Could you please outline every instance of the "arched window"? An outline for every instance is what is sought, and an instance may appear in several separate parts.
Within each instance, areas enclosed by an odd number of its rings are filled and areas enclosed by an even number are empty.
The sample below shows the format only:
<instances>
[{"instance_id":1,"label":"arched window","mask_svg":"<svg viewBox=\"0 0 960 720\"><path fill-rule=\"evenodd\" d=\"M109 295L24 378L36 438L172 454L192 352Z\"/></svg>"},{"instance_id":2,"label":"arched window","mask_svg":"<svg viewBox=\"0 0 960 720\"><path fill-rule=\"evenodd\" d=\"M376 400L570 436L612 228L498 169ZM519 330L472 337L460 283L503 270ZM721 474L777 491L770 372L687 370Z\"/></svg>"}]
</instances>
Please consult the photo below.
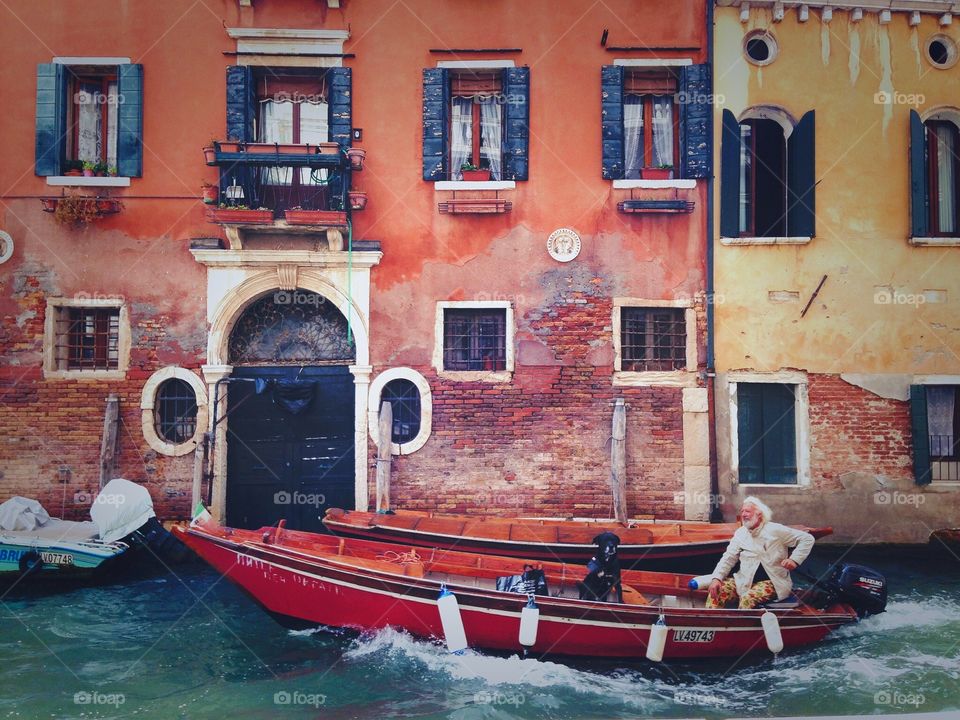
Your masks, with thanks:
<instances>
[{"instance_id":1,"label":"arched window","mask_svg":"<svg viewBox=\"0 0 960 720\"><path fill-rule=\"evenodd\" d=\"M155 428L158 436L169 443L178 444L188 441L195 435L197 423L197 398L193 389L186 381L175 378L164 381L158 388L154 410Z\"/></svg>"},{"instance_id":2,"label":"arched window","mask_svg":"<svg viewBox=\"0 0 960 720\"><path fill-rule=\"evenodd\" d=\"M960 147L960 111L953 109L942 109L928 114L923 120L916 111L911 111L911 172L913 237L957 237L960 233Z\"/></svg>"},{"instance_id":3,"label":"arched window","mask_svg":"<svg viewBox=\"0 0 960 720\"><path fill-rule=\"evenodd\" d=\"M399 445L410 442L419 434L421 425L421 412L420 391L414 383L407 379L398 378L387 382L381 394L381 408L384 402L391 402L393 424L392 441Z\"/></svg>"},{"instance_id":4,"label":"arched window","mask_svg":"<svg viewBox=\"0 0 960 720\"><path fill-rule=\"evenodd\" d=\"M429 384L424 376L412 368L398 367L388 369L380 373L370 384L368 403L368 431L375 444L379 445L379 428L380 410L383 403L390 401L393 419L391 452L396 455L407 455L419 449L427 442L432 430L432 398Z\"/></svg>"}]
</instances>

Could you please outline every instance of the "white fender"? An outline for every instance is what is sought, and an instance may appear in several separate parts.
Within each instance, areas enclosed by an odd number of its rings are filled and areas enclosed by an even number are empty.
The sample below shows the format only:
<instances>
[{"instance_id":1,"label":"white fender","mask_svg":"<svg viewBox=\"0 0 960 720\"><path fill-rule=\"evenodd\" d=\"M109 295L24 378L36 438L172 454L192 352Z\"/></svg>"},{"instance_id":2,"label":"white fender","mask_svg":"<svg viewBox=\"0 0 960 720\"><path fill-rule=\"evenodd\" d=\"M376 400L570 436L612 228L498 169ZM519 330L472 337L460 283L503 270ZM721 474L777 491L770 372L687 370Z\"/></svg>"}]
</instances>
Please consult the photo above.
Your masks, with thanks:
<instances>
[{"instance_id":1,"label":"white fender","mask_svg":"<svg viewBox=\"0 0 960 720\"><path fill-rule=\"evenodd\" d=\"M784 644L778 619L776 615L769 611L765 611L761 617L761 622L766 642L769 650L775 654L779 654L784 649Z\"/></svg>"},{"instance_id":2,"label":"white fender","mask_svg":"<svg viewBox=\"0 0 960 720\"><path fill-rule=\"evenodd\" d=\"M449 652L459 652L468 647L458 602L455 595L443 585L437 603L445 639Z\"/></svg>"},{"instance_id":3,"label":"white fender","mask_svg":"<svg viewBox=\"0 0 960 720\"><path fill-rule=\"evenodd\" d=\"M665 622L664 616L661 614L655 624L651 625L650 637L647 645L646 656L650 661L659 662L663 660L665 645L669 629Z\"/></svg>"},{"instance_id":4,"label":"white fender","mask_svg":"<svg viewBox=\"0 0 960 720\"><path fill-rule=\"evenodd\" d=\"M533 595L530 595L526 606L522 609L521 614L519 633L519 643L526 647L531 647L536 643L539 620L539 609L535 602Z\"/></svg>"}]
</instances>

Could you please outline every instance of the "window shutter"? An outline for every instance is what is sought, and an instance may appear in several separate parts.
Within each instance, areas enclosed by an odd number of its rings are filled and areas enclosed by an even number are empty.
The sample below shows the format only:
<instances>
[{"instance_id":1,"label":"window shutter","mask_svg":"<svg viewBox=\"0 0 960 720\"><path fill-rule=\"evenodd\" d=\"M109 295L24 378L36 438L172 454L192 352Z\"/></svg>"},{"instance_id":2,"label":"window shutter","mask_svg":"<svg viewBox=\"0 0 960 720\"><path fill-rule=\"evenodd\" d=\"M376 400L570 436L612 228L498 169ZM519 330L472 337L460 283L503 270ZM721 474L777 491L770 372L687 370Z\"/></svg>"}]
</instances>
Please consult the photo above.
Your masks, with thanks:
<instances>
[{"instance_id":1,"label":"window shutter","mask_svg":"<svg viewBox=\"0 0 960 720\"><path fill-rule=\"evenodd\" d=\"M329 138L331 142L337 142L344 151L352 145L352 69L347 67L334 67L327 70L327 77L329 81L328 116Z\"/></svg>"},{"instance_id":2,"label":"window shutter","mask_svg":"<svg viewBox=\"0 0 960 720\"><path fill-rule=\"evenodd\" d=\"M738 483L763 483L763 442L762 401L761 388L758 384L746 383L738 383L737 389L738 454L739 458L738 471Z\"/></svg>"},{"instance_id":3,"label":"window shutter","mask_svg":"<svg viewBox=\"0 0 960 720\"><path fill-rule=\"evenodd\" d=\"M740 128L738 121L730 110L724 109L722 115L720 199L720 232L723 237L738 237L740 233L739 212L740 172L740 157L741 151Z\"/></svg>"},{"instance_id":4,"label":"window shutter","mask_svg":"<svg viewBox=\"0 0 960 720\"><path fill-rule=\"evenodd\" d=\"M815 115L813 109L804 114L789 137L787 145L788 162L787 179L787 235L799 237L813 237L815 233Z\"/></svg>"},{"instance_id":5,"label":"window shutter","mask_svg":"<svg viewBox=\"0 0 960 720\"><path fill-rule=\"evenodd\" d=\"M64 148L64 138L66 130L66 76L64 66L60 64L46 63L37 65L36 135L35 140L35 173L39 176L51 176L60 175Z\"/></svg>"},{"instance_id":6,"label":"window shutter","mask_svg":"<svg viewBox=\"0 0 960 720\"><path fill-rule=\"evenodd\" d=\"M924 486L932 481L930 454L930 444L928 424L926 388L922 385L910 385L910 409L913 441L914 471L916 484Z\"/></svg>"},{"instance_id":7,"label":"window shutter","mask_svg":"<svg viewBox=\"0 0 960 720\"><path fill-rule=\"evenodd\" d=\"M118 107L117 150L118 175L125 177L141 177L143 149L142 139L143 123L143 66L139 64L118 65L118 96L121 100Z\"/></svg>"},{"instance_id":8,"label":"window shutter","mask_svg":"<svg viewBox=\"0 0 960 720\"><path fill-rule=\"evenodd\" d=\"M601 116L602 138L602 178L607 179L623 179L625 171L623 113L624 71L623 66L606 65L601 68Z\"/></svg>"},{"instance_id":9,"label":"window shutter","mask_svg":"<svg viewBox=\"0 0 960 720\"><path fill-rule=\"evenodd\" d=\"M503 140L504 168L504 180L527 180L529 167L529 135L530 70L527 66L517 68L508 68L503 71L503 94L506 100L505 107L505 130Z\"/></svg>"},{"instance_id":10,"label":"window shutter","mask_svg":"<svg viewBox=\"0 0 960 720\"><path fill-rule=\"evenodd\" d=\"M927 237L929 233L929 180L927 170L927 147L926 128L916 110L910 110L910 164L912 237Z\"/></svg>"},{"instance_id":11,"label":"window shutter","mask_svg":"<svg viewBox=\"0 0 960 720\"><path fill-rule=\"evenodd\" d=\"M226 77L226 128L228 140L243 142L255 142L254 125L256 104L253 74L251 66L227 66Z\"/></svg>"},{"instance_id":12,"label":"window shutter","mask_svg":"<svg viewBox=\"0 0 960 720\"><path fill-rule=\"evenodd\" d=\"M437 181L448 179L446 170L447 156L450 97L448 70L440 68L425 68L423 72L423 143L422 176L424 180Z\"/></svg>"},{"instance_id":13,"label":"window shutter","mask_svg":"<svg viewBox=\"0 0 960 720\"><path fill-rule=\"evenodd\" d=\"M779 384L762 384L761 387L763 399L763 438L761 443L763 448L764 481L771 484L795 484L797 480L796 452L795 399L793 386Z\"/></svg>"},{"instance_id":14,"label":"window shutter","mask_svg":"<svg viewBox=\"0 0 960 720\"><path fill-rule=\"evenodd\" d=\"M708 178L712 173L712 163L711 120L712 116L710 64L699 64L682 67L681 74L679 105L680 111L680 145L682 154L679 170L682 178Z\"/></svg>"}]
</instances>

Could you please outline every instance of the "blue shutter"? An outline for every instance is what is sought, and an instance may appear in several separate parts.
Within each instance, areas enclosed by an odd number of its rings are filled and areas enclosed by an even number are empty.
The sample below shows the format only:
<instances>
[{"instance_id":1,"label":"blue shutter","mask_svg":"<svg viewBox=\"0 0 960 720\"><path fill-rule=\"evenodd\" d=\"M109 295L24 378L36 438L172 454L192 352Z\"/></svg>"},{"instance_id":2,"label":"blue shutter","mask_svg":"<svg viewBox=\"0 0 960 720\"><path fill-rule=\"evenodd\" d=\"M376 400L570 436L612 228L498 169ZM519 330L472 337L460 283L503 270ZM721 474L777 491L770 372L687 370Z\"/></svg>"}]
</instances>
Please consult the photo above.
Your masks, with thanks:
<instances>
[{"instance_id":1,"label":"blue shutter","mask_svg":"<svg viewBox=\"0 0 960 720\"><path fill-rule=\"evenodd\" d=\"M428 68L423 70L423 139L422 176L424 180L439 181L447 179L447 158L450 97L450 89L447 70L440 68Z\"/></svg>"},{"instance_id":2,"label":"blue shutter","mask_svg":"<svg viewBox=\"0 0 960 720\"><path fill-rule=\"evenodd\" d=\"M688 66L681 68L680 87L680 142L681 154L679 171L682 178L709 178L712 172L712 135L711 76L709 63Z\"/></svg>"},{"instance_id":3,"label":"blue shutter","mask_svg":"<svg viewBox=\"0 0 960 720\"><path fill-rule=\"evenodd\" d=\"M328 109L329 138L331 142L337 142L344 151L352 145L352 69L347 67L336 67L328 69L327 74L330 87Z\"/></svg>"},{"instance_id":4,"label":"blue shutter","mask_svg":"<svg viewBox=\"0 0 960 720\"><path fill-rule=\"evenodd\" d=\"M243 142L252 142L256 140L254 133L254 125L256 105L254 81L252 68L245 66L228 66L226 72L226 131L228 140Z\"/></svg>"},{"instance_id":5,"label":"blue shutter","mask_svg":"<svg viewBox=\"0 0 960 720\"><path fill-rule=\"evenodd\" d=\"M731 111L724 109L722 115L721 160L720 177L720 232L722 237L738 237L740 233L739 212L741 139L739 122Z\"/></svg>"},{"instance_id":6,"label":"blue shutter","mask_svg":"<svg viewBox=\"0 0 960 720\"><path fill-rule=\"evenodd\" d=\"M787 142L788 167L787 188L787 235L799 237L813 237L815 233L815 112L811 110L804 114L793 130Z\"/></svg>"},{"instance_id":7,"label":"blue shutter","mask_svg":"<svg viewBox=\"0 0 960 720\"><path fill-rule=\"evenodd\" d=\"M762 395L763 434L762 438L764 474L763 481L770 484L797 484L795 405L794 387L783 384L766 383L761 385Z\"/></svg>"},{"instance_id":8,"label":"blue shutter","mask_svg":"<svg viewBox=\"0 0 960 720\"><path fill-rule=\"evenodd\" d=\"M738 383L736 391L737 401L738 447L738 483L763 483L763 426L761 385L752 383Z\"/></svg>"},{"instance_id":9,"label":"blue shutter","mask_svg":"<svg viewBox=\"0 0 960 720\"><path fill-rule=\"evenodd\" d=\"M66 104L67 98L65 69L63 65L51 63L37 65L36 133L35 138L35 173L39 176L53 176L61 174L66 128Z\"/></svg>"},{"instance_id":10,"label":"blue shutter","mask_svg":"<svg viewBox=\"0 0 960 720\"><path fill-rule=\"evenodd\" d=\"M503 150L504 180L527 180L529 169L529 137L530 69L526 67L504 69L502 79L502 92L506 99L505 110L505 131L503 137Z\"/></svg>"},{"instance_id":11,"label":"blue shutter","mask_svg":"<svg viewBox=\"0 0 960 720\"><path fill-rule=\"evenodd\" d=\"M911 385L910 390L910 410L912 431L914 471L916 484L921 485L929 484L932 480L926 390L924 385Z\"/></svg>"},{"instance_id":12,"label":"blue shutter","mask_svg":"<svg viewBox=\"0 0 960 720\"><path fill-rule=\"evenodd\" d=\"M624 70L622 66L609 65L601 67L601 114L602 146L602 178L607 179L623 179L625 171L624 131L623 124L623 100Z\"/></svg>"},{"instance_id":13,"label":"blue shutter","mask_svg":"<svg viewBox=\"0 0 960 720\"><path fill-rule=\"evenodd\" d=\"M143 66L139 64L118 65L118 97L120 101L118 106L117 133L117 174L124 177L142 177L143 135Z\"/></svg>"},{"instance_id":14,"label":"blue shutter","mask_svg":"<svg viewBox=\"0 0 960 720\"><path fill-rule=\"evenodd\" d=\"M927 237L929 233L929 206L930 200L927 155L927 139L926 128L916 110L910 110L910 164L912 237Z\"/></svg>"}]
</instances>

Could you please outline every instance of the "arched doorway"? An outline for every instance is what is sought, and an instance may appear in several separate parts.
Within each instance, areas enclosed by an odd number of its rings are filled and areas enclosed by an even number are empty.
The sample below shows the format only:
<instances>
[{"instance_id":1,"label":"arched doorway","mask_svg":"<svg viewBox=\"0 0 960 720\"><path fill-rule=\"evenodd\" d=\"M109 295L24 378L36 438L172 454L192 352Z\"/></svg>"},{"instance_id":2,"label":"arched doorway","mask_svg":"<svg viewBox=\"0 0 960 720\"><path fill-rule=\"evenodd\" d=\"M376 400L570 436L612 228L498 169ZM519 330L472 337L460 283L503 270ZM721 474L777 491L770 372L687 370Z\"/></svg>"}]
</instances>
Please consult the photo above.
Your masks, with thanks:
<instances>
[{"instance_id":1,"label":"arched doorway","mask_svg":"<svg viewBox=\"0 0 960 720\"><path fill-rule=\"evenodd\" d=\"M240 315L229 334L228 361L233 367L228 397L226 524L248 528L274 524L285 517L290 528L315 531L322 530L321 518L329 506L353 508L355 493L355 387L349 368L356 360L356 346L348 336L347 319L333 303L319 293L301 289L270 292L255 299Z\"/></svg>"}]
</instances>

